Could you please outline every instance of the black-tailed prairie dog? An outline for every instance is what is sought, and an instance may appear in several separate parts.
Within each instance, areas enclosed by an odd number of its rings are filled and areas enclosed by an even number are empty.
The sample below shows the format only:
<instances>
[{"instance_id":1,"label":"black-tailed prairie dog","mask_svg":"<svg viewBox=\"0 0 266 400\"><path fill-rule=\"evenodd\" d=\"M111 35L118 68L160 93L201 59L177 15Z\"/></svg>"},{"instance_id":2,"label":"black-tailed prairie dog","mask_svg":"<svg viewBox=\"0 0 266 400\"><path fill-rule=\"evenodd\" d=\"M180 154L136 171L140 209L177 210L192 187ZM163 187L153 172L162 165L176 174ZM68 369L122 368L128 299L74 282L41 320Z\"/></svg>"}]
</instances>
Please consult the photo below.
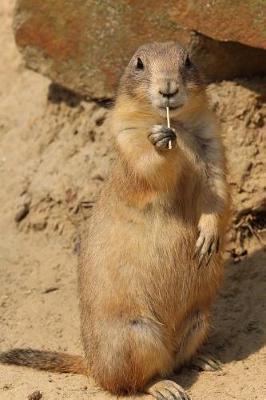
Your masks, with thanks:
<instances>
[{"instance_id":1,"label":"black-tailed prairie dog","mask_svg":"<svg viewBox=\"0 0 266 400\"><path fill-rule=\"evenodd\" d=\"M173 42L148 44L140 47L130 61L121 80L114 108L111 113L110 130L114 140L116 156L110 176L93 211L86 234L81 243L81 251L78 268L82 337L85 357L38 351L17 349L4 353L0 357L1 362L30 366L41 369L88 374L103 388L115 394L138 392L150 393L159 400L186 399L190 398L181 387L167 378L173 371L191 358L205 339L208 332L210 309L223 275L223 268L221 256L228 217L228 193L225 178L224 156L218 128L209 107L204 85L199 72L184 48ZM169 107L171 128L166 125L166 107Z\"/></svg>"}]
</instances>

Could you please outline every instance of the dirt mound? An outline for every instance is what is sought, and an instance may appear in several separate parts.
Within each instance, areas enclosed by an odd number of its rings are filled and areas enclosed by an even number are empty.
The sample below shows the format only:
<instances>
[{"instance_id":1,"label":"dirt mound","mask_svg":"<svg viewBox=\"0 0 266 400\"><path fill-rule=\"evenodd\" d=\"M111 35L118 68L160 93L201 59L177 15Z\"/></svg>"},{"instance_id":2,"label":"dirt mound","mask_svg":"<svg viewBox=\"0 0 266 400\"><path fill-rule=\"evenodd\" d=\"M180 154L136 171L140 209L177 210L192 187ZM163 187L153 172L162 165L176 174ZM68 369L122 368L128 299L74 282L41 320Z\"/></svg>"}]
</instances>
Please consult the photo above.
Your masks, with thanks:
<instances>
[{"instance_id":1,"label":"dirt mound","mask_svg":"<svg viewBox=\"0 0 266 400\"><path fill-rule=\"evenodd\" d=\"M99 104L83 100L74 94L52 84L49 90L47 103L40 115L33 120L22 138L17 137L19 155L24 158L20 184L20 195L16 200L18 227L24 231L48 229L67 234L69 230L87 216L107 175L112 155L112 148L108 131L108 108L105 104ZM231 188L235 226L242 228L249 220L251 235L253 226L255 231L264 228L258 223L262 220L266 208L265 193L266 174L265 169L265 117L266 113L265 98L265 79L211 84L208 89L210 101L220 120L228 159L228 178ZM241 244L245 236L241 230Z\"/></svg>"}]
</instances>

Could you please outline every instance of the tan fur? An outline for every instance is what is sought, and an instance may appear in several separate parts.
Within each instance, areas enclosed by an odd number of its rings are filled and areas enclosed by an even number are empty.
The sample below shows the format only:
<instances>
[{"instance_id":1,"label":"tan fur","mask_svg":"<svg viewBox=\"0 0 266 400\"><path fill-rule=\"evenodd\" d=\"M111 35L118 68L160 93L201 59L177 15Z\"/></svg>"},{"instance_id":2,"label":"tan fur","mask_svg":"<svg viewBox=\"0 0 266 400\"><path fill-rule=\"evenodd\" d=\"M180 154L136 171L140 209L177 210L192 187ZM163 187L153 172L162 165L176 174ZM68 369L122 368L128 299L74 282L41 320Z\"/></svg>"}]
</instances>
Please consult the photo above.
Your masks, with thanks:
<instances>
[{"instance_id":1,"label":"tan fur","mask_svg":"<svg viewBox=\"0 0 266 400\"><path fill-rule=\"evenodd\" d=\"M171 119L171 125L177 130L177 145L173 150L160 152L146 139L152 126L158 124L166 125L166 119L153 108L141 84L130 95L124 85L127 75L122 82L111 120L111 129L117 151L117 158L110 178L103 191L90 222L87 239L83 242L79 276L83 342L90 373L103 387L115 393L126 391L144 390L150 379L158 375L164 376L192 357L207 335L210 307L221 281L223 273L221 251L213 256L208 266L198 267L198 259L193 257L199 228L208 235L219 235L222 245L228 217L228 199L223 152L217 125L208 105L204 85L188 85L189 101Z\"/></svg>"},{"instance_id":2,"label":"tan fur","mask_svg":"<svg viewBox=\"0 0 266 400\"><path fill-rule=\"evenodd\" d=\"M55 352L43 351L31 349L13 349L6 352L0 354L0 362L4 364L11 364L21 366L25 366L41 370L65 373L82 374L87 375L87 368L86 361L83 357L75 355L71 355L63 353Z\"/></svg>"},{"instance_id":3,"label":"tan fur","mask_svg":"<svg viewBox=\"0 0 266 400\"><path fill-rule=\"evenodd\" d=\"M150 66L146 73L149 79L131 78L134 60L130 62L121 83L110 123L117 154L109 179L104 188L91 218L86 237L82 240L79 267L79 281L82 337L89 374L104 388L115 394L146 390L153 393L147 385L155 376L166 376L193 356L205 338L208 332L210 308L221 282L223 273L221 254L228 217L228 200L223 151L216 122L209 108L204 86L197 75L189 74L183 89L184 104L171 113L171 125L177 133L176 146L171 150L158 151L147 138L153 125L166 125L166 114L152 105L149 96L156 96L157 90L152 85L163 85L163 77L167 74L178 75L186 53L183 49L177 51L173 43L149 45L138 52ZM219 236L221 245L218 253L213 254L208 265L199 266L199 259L193 255L200 232L205 241Z\"/></svg>"}]
</instances>

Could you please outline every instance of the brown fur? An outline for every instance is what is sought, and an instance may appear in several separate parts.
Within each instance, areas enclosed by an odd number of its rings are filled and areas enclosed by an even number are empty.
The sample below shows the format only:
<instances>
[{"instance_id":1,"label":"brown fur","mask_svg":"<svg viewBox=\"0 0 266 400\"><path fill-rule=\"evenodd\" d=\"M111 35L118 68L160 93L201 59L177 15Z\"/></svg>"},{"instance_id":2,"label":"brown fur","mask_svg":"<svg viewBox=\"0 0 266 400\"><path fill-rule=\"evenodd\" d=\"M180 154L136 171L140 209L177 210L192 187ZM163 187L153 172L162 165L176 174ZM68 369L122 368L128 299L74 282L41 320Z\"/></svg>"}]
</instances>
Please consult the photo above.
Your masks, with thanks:
<instances>
[{"instance_id":1,"label":"brown fur","mask_svg":"<svg viewBox=\"0 0 266 400\"><path fill-rule=\"evenodd\" d=\"M156 150L147 139L151 126L158 124L166 125L165 118L152 107L145 92L147 83L140 80L132 85L130 63L121 83L111 121L111 128L118 156L109 181L106 185L91 220L87 239L83 242L79 273L82 331L85 352L89 367L89 373L105 388L115 393L126 391L143 390L151 378L158 375L164 376L193 356L207 334L210 308L222 278L223 270L220 251L212 257L208 266L198 267L198 259L193 257L199 228L205 235L219 235L222 246L228 215L228 200L223 152L218 130L213 115L209 109L204 86L194 76L186 88L189 100L170 120L177 133L177 146L170 151L161 152Z\"/></svg>"},{"instance_id":2,"label":"brown fur","mask_svg":"<svg viewBox=\"0 0 266 400\"><path fill-rule=\"evenodd\" d=\"M0 354L0 362L4 364L11 364L21 366L25 366L30 367L36 369L48 371L65 373L82 374L86 375L87 371L86 360L80 356L72 355L62 353L36 350L28 348L30 349L13 349L9 351Z\"/></svg>"},{"instance_id":3,"label":"brown fur","mask_svg":"<svg viewBox=\"0 0 266 400\"><path fill-rule=\"evenodd\" d=\"M224 157L218 129L214 117L209 109L204 87L197 69L184 70L185 50L172 43L148 45L140 49L130 62L122 79L111 120L111 131L114 139L117 155L110 178L103 190L90 221L86 237L82 241L79 268L79 281L82 336L88 373L104 388L113 393L120 393L146 390L154 395L151 385L147 390L148 381L157 376L165 376L191 358L204 340L208 332L210 308L221 282L223 273L221 254L228 217L228 196L225 175ZM178 78L186 96L183 105L171 113L171 124L177 133L176 146L171 150L158 151L147 138L153 125L166 125L165 112L160 112L152 105L148 92L155 84L162 85L165 73ZM199 266L199 260L194 254L199 232L206 244L211 238L220 238L220 250L211 257L208 265ZM136 56L144 57L147 67L144 74L133 75ZM84 362L79 360L77 369L84 371ZM33 365L40 368L41 362Z\"/></svg>"}]
</instances>

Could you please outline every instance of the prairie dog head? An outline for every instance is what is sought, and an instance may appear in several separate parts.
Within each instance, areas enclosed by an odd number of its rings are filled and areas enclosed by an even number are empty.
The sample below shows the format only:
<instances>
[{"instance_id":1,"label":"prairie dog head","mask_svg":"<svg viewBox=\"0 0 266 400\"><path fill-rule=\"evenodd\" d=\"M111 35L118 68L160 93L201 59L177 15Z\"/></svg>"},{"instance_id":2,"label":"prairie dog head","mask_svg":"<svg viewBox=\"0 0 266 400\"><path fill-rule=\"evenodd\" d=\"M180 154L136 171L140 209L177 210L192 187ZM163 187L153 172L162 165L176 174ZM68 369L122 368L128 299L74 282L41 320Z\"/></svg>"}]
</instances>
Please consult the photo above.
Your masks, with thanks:
<instances>
[{"instance_id":1,"label":"prairie dog head","mask_svg":"<svg viewBox=\"0 0 266 400\"><path fill-rule=\"evenodd\" d=\"M196 67L192 62L188 53L184 48L177 43L173 42L166 42L164 43L152 43L141 46L136 52L130 61L121 80L120 87L120 92L136 100L143 105L150 105L154 111L164 116L167 105L168 106L172 117L179 114L182 109L195 99L195 96L203 91L203 84L199 73Z\"/></svg>"}]
</instances>

